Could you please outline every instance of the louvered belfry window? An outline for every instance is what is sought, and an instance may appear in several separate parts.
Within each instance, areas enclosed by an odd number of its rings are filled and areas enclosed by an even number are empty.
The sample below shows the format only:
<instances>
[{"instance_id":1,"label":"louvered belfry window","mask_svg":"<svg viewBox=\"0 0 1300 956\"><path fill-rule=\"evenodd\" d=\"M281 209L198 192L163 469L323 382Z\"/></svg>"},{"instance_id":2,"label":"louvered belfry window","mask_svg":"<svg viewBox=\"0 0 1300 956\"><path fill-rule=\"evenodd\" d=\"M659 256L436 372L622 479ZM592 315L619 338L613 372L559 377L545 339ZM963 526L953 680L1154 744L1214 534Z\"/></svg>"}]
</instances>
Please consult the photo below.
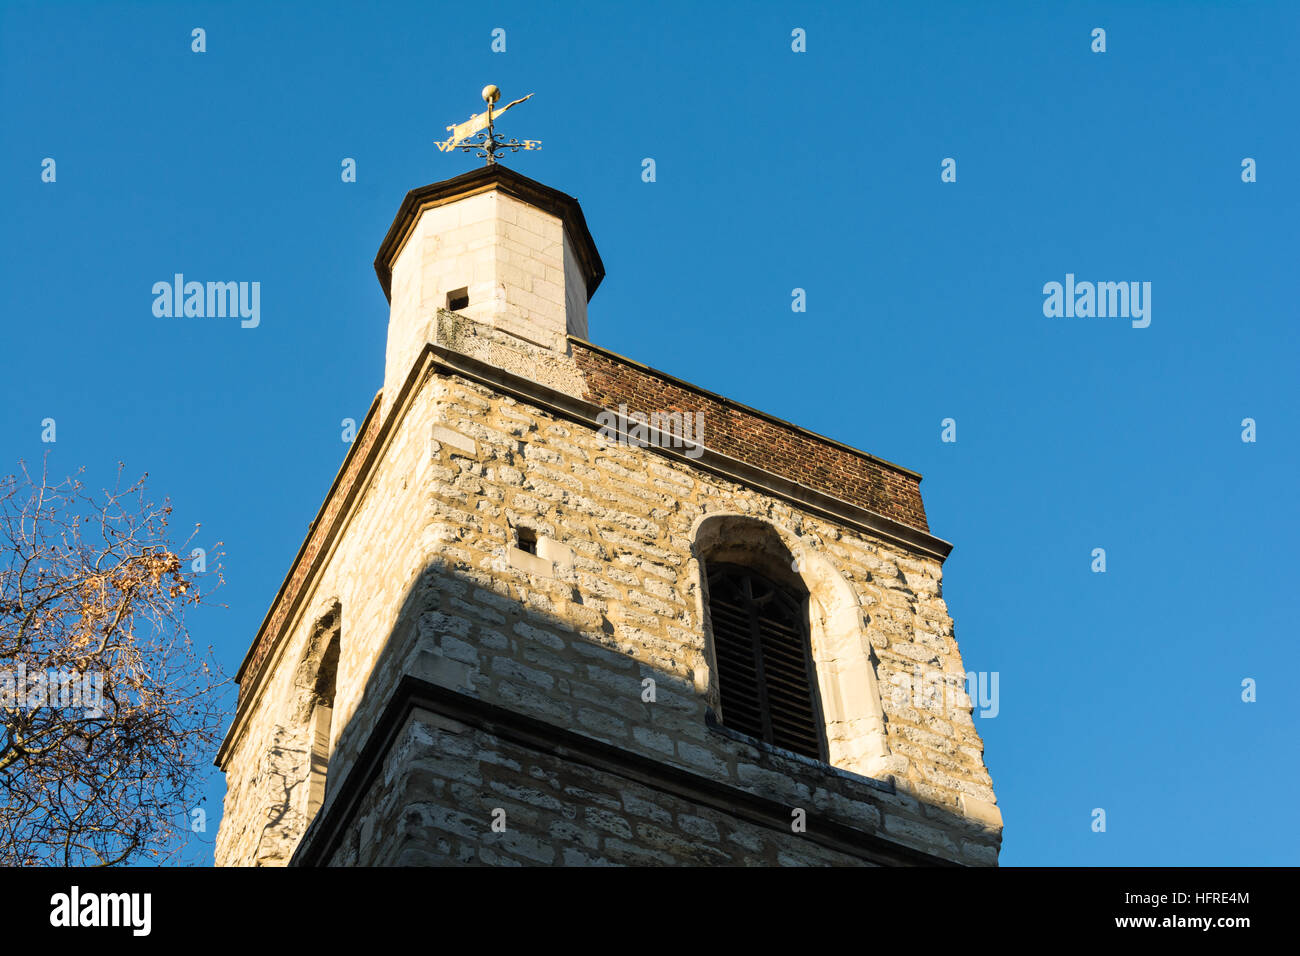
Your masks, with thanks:
<instances>
[{"instance_id":1,"label":"louvered belfry window","mask_svg":"<svg viewBox=\"0 0 1300 956\"><path fill-rule=\"evenodd\" d=\"M709 606L717 663L722 723L729 728L815 759L824 759L815 682L801 598L745 567L729 564L708 565Z\"/></svg>"}]
</instances>

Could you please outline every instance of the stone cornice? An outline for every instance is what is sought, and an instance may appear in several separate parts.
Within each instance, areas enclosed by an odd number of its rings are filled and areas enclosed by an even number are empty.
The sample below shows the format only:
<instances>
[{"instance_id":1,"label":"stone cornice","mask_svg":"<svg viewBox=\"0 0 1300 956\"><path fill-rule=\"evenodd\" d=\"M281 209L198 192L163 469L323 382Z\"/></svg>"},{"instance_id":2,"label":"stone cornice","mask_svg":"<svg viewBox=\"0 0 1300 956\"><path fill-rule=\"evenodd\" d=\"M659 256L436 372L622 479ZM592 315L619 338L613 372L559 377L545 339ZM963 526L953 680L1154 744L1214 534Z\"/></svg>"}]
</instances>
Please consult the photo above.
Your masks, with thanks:
<instances>
[{"instance_id":1,"label":"stone cornice","mask_svg":"<svg viewBox=\"0 0 1300 956\"><path fill-rule=\"evenodd\" d=\"M479 167L460 176L411 190L406 196L376 256L374 267L386 298L391 302L392 264L406 242L422 211L492 190L499 191L557 217L563 222L586 279L588 301L605 276L604 267L580 206L575 198L522 175L500 164Z\"/></svg>"},{"instance_id":2,"label":"stone cornice","mask_svg":"<svg viewBox=\"0 0 1300 956\"><path fill-rule=\"evenodd\" d=\"M898 521L706 448L698 458L689 457L681 450L650 445L645 450L710 472L783 499L819 516L886 539L942 562L952 550L951 543ZM433 352L440 366L466 378L495 388L595 430L603 427L596 417L606 409L598 405L557 391L478 360L435 345L429 345L425 348Z\"/></svg>"}]
</instances>

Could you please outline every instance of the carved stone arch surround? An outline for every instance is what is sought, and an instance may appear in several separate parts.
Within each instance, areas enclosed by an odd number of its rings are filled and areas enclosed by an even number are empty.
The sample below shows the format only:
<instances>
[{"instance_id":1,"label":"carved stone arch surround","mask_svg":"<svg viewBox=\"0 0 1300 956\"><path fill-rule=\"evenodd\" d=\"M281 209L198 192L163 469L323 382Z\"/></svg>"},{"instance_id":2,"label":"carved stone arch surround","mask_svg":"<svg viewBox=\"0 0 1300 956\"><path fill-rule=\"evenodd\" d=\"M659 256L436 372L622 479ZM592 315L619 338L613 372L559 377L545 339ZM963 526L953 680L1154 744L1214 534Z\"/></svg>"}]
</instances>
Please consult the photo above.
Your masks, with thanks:
<instances>
[{"instance_id":1,"label":"carved stone arch surround","mask_svg":"<svg viewBox=\"0 0 1300 956\"><path fill-rule=\"evenodd\" d=\"M885 720L862 606L856 591L821 551L815 538L800 535L781 525L740 513L723 512L704 515L692 527L692 557L689 573L696 586L697 612L704 625L708 704L718 711L720 702L711 618L708 609L707 562L743 564L777 582L795 586L808 594L808 626L831 766L872 777L880 777L894 770L885 732Z\"/></svg>"}]
</instances>

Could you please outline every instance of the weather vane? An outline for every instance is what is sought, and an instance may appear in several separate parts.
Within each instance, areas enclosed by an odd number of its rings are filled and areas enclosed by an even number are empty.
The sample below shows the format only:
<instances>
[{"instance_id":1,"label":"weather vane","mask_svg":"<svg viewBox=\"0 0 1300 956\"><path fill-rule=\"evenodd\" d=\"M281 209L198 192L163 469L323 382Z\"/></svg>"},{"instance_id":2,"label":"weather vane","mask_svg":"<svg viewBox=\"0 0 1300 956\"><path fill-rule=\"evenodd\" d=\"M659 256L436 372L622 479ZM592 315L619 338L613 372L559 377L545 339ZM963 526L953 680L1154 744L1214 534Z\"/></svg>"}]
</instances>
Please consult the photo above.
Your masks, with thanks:
<instances>
[{"instance_id":1,"label":"weather vane","mask_svg":"<svg viewBox=\"0 0 1300 956\"><path fill-rule=\"evenodd\" d=\"M498 110L493 110L493 104L500 99L500 91L497 86L490 84L482 89L482 98L487 104L487 111L473 115L468 121L445 128L452 134L448 140L436 143L437 148L443 152L459 149L467 151L477 151L478 158L484 158L488 165L495 164L497 150L508 149L513 151L541 149L541 142L534 140L505 139L503 135L494 132L494 121L509 109L530 98L531 94L510 103Z\"/></svg>"}]
</instances>

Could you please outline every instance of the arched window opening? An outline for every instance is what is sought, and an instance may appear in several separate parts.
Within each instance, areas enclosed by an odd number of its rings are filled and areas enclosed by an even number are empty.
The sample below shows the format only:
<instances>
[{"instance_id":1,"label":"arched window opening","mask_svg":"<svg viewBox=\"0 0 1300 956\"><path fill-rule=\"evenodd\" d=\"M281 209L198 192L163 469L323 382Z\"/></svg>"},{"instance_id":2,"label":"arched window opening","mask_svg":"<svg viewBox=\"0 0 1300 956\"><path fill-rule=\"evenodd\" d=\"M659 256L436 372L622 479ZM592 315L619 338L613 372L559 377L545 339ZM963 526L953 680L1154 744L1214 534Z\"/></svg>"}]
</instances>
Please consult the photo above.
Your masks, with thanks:
<instances>
[{"instance_id":1,"label":"arched window opening","mask_svg":"<svg viewBox=\"0 0 1300 956\"><path fill-rule=\"evenodd\" d=\"M820 760L826 760L825 738L806 621L807 615L804 596L779 585L747 567L730 563L708 564L708 605L715 647L722 724L734 730L760 739L770 744Z\"/></svg>"}]
</instances>

